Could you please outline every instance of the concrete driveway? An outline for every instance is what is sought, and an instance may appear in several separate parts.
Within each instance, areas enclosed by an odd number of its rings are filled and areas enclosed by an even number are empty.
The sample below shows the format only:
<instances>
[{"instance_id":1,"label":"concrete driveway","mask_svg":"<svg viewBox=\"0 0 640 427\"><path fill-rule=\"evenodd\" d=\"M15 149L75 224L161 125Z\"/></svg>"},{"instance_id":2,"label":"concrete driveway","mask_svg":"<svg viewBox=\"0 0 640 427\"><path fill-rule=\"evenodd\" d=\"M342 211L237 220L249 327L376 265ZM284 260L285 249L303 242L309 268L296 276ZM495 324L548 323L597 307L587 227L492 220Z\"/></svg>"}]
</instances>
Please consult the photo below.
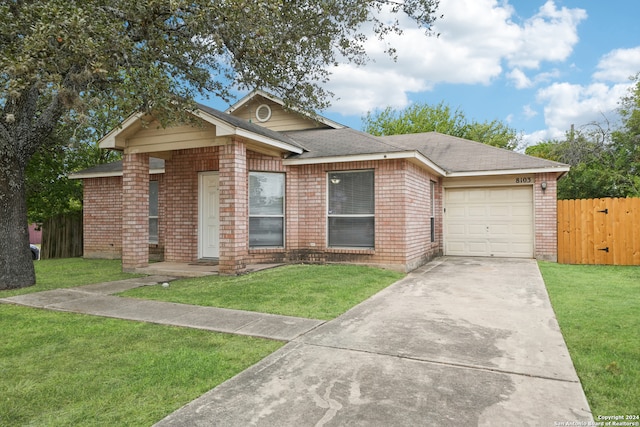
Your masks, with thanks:
<instances>
[{"instance_id":1,"label":"concrete driveway","mask_svg":"<svg viewBox=\"0 0 640 427\"><path fill-rule=\"evenodd\" d=\"M524 425L539 426L592 421L590 411L558 326L536 262L532 260L445 257L433 261L339 317L299 337L265 359L159 422L157 426L337 426L350 425L383 426L466 426Z\"/></svg>"}]
</instances>

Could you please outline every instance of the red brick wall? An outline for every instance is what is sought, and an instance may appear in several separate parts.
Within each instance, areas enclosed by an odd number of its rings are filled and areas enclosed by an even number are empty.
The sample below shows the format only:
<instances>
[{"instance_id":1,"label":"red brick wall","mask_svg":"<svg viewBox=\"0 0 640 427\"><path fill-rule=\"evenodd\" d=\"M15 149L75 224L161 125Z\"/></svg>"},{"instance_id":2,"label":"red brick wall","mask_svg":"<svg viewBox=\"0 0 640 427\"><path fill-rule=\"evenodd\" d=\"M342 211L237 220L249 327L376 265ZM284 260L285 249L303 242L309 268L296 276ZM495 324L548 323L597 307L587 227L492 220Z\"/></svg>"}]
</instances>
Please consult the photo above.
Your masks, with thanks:
<instances>
[{"instance_id":1,"label":"red brick wall","mask_svg":"<svg viewBox=\"0 0 640 427\"><path fill-rule=\"evenodd\" d=\"M417 166L403 160L393 160L284 167L280 159L246 151L243 144L175 151L170 159L165 161L165 174L151 179L159 179L159 253L164 245L165 261L190 262L198 258L198 172L220 170L220 265L224 272L233 273L249 263L280 262L343 262L366 263L393 266L399 269L413 269L442 252L442 220L438 213L436 224L436 243L430 243L430 181L433 177ZM327 224L326 207L327 173L331 171L363 170L372 168L375 174L376 224L375 249L339 249L327 248ZM248 249L248 175L250 171L286 172L285 248ZM85 256L120 256L122 245L121 178L85 179L85 199L87 206L85 213ZM441 186L437 185L436 212L441 212Z\"/></svg>"},{"instance_id":2,"label":"red brick wall","mask_svg":"<svg viewBox=\"0 0 640 427\"><path fill-rule=\"evenodd\" d=\"M245 267L248 244L248 178L246 148L245 144L239 141L220 147L220 182L219 186L220 208L219 216L220 222L220 246L219 269L221 274L235 274Z\"/></svg>"},{"instance_id":3,"label":"red brick wall","mask_svg":"<svg viewBox=\"0 0 640 427\"><path fill-rule=\"evenodd\" d=\"M122 254L122 177L107 177L105 178L89 178L83 180L83 237L84 243L83 256L87 258L96 258L119 259Z\"/></svg>"},{"instance_id":4,"label":"red brick wall","mask_svg":"<svg viewBox=\"0 0 640 427\"><path fill-rule=\"evenodd\" d=\"M407 258L406 263L409 270L416 268L434 257L442 254L442 189L438 178L414 164L408 163L405 187L406 211L407 221L406 225L407 243ZM435 242L431 242L431 181L435 182L434 192L435 212Z\"/></svg>"},{"instance_id":5,"label":"red brick wall","mask_svg":"<svg viewBox=\"0 0 640 427\"><path fill-rule=\"evenodd\" d=\"M198 173L204 171L214 171L219 169L218 155L220 147L209 147L187 150L175 150L170 160L165 160L164 195L165 205L164 216L162 220L165 245L164 257L165 261L184 262L196 261L198 254Z\"/></svg>"},{"instance_id":6,"label":"red brick wall","mask_svg":"<svg viewBox=\"0 0 640 427\"><path fill-rule=\"evenodd\" d=\"M557 173L536 174L534 188L534 202L535 258L545 260L557 262ZM542 190L541 183L546 182L547 190Z\"/></svg>"},{"instance_id":7,"label":"red brick wall","mask_svg":"<svg viewBox=\"0 0 640 427\"><path fill-rule=\"evenodd\" d=\"M149 154L124 154L123 159L122 205L122 268L126 271L141 267L147 266L149 259L149 224L148 220L149 214Z\"/></svg>"}]
</instances>

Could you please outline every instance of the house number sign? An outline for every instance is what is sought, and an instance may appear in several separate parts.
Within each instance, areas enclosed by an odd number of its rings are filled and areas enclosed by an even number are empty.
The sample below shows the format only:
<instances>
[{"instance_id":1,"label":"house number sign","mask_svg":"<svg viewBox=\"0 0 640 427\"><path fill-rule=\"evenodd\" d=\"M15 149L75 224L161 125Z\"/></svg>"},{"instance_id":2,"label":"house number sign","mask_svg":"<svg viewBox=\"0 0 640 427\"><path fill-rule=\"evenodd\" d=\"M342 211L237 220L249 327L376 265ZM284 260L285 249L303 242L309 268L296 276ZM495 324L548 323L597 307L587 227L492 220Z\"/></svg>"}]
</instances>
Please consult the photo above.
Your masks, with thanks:
<instances>
[{"instance_id":1,"label":"house number sign","mask_svg":"<svg viewBox=\"0 0 640 427\"><path fill-rule=\"evenodd\" d=\"M532 183L533 181L531 177L516 177L515 179L515 183L518 184L523 184Z\"/></svg>"}]
</instances>

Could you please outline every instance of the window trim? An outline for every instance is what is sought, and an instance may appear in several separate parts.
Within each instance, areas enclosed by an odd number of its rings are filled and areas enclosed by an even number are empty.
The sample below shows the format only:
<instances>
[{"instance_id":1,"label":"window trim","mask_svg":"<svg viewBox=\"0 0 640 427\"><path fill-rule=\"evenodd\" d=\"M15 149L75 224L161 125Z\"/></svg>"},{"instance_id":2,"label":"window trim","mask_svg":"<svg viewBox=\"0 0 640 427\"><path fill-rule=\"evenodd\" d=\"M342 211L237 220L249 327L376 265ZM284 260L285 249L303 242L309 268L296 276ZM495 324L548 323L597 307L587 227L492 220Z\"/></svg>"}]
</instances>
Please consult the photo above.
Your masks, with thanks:
<instances>
[{"instance_id":1,"label":"window trim","mask_svg":"<svg viewBox=\"0 0 640 427\"><path fill-rule=\"evenodd\" d=\"M328 250L370 251L375 250L375 238L376 232L375 227L376 209L375 186L375 169L357 169L355 170L334 170L326 172L326 181L327 185L326 194L326 207L325 211L326 225L326 246ZM373 213L369 214L330 214L330 189L332 177L333 174L346 174L348 173L373 173L373 186L372 190L373 200ZM373 246L346 246L330 245L330 218L373 218Z\"/></svg>"},{"instance_id":2,"label":"window trim","mask_svg":"<svg viewBox=\"0 0 640 427\"><path fill-rule=\"evenodd\" d=\"M248 172L247 189L247 238L248 248L252 250L271 249L281 249L286 247L286 201L287 179L285 172L252 170ZM255 173L256 174L264 174L281 175L283 178L283 189L282 210L282 214L275 215L271 214L270 215L260 214L262 215L251 214L251 196L250 185L251 181L250 176ZM251 246L251 241L250 228L251 218L282 218L282 245Z\"/></svg>"}]
</instances>

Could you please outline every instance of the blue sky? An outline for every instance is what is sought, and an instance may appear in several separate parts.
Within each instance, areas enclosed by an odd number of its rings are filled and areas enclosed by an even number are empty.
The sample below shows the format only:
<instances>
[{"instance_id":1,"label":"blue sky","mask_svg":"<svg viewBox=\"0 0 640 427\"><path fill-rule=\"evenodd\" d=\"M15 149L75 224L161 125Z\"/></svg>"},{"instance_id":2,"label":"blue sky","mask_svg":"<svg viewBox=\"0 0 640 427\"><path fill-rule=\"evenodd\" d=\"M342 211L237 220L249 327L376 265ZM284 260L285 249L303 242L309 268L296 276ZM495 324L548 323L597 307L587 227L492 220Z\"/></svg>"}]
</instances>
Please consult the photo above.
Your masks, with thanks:
<instances>
[{"instance_id":1,"label":"blue sky","mask_svg":"<svg viewBox=\"0 0 640 427\"><path fill-rule=\"evenodd\" d=\"M630 83L628 77L640 72L640 1L634 0L503 0L441 0L439 13L444 14L444 18L435 23L435 31L441 33L439 38L427 38L408 21L404 35L387 39L398 51L398 61L393 63L383 52L383 46L372 37L367 43L367 51L373 60L362 68L344 64L333 70L333 76L327 87L336 97L324 115L340 123L360 130L365 113L390 106L401 109L413 103L437 104L442 101L462 111L468 119L480 121L500 119L522 133L524 144L530 145L546 139L562 137L572 124L579 127L594 121L616 120L615 110L620 97L625 95Z\"/></svg>"}]
</instances>

